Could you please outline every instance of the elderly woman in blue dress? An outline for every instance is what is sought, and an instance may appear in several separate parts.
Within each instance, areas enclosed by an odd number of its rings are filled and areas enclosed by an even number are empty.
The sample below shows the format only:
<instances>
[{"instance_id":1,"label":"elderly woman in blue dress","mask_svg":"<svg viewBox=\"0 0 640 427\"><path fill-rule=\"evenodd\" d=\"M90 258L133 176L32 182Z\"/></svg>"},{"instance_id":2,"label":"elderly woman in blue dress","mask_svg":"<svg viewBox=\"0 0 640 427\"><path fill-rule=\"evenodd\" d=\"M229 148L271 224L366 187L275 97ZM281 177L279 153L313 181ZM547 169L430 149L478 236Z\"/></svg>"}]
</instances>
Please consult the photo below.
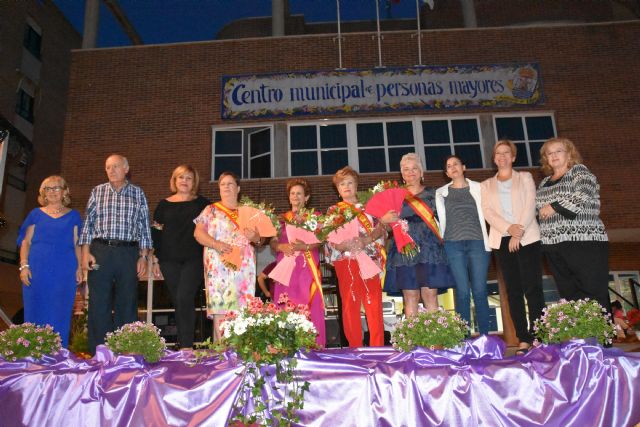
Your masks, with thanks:
<instances>
[{"instance_id":1,"label":"elderly woman in blue dress","mask_svg":"<svg viewBox=\"0 0 640 427\"><path fill-rule=\"evenodd\" d=\"M20 249L20 278L23 284L24 320L39 325L51 325L55 331L59 333L64 347L68 345L70 326L76 286L83 278L80 262L80 248L78 244L78 230L81 226L81 218L79 212L68 207L70 203L69 189L65 180L60 176L53 175L46 178L40 186L38 201L42 206L31 211L20 228L17 242Z\"/></svg>"}]
</instances>

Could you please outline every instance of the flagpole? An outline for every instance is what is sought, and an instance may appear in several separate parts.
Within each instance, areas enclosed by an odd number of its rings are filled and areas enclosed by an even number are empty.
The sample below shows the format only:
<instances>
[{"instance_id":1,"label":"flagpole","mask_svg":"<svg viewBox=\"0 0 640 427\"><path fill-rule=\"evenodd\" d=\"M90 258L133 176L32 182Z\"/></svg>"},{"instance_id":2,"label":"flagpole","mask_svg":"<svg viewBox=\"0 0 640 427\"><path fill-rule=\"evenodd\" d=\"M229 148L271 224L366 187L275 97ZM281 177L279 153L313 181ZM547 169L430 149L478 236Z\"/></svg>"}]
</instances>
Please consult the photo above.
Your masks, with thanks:
<instances>
[{"instance_id":1,"label":"flagpole","mask_svg":"<svg viewBox=\"0 0 640 427\"><path fill-rule=\"evenodd\" d=\"M340 0L336 0L337 25L338 34L337 37L338 42L339 58L339 65L338 69L342 70L343 69L344 69L342 65L342 44L341 25L340 4Z\"/></svg>"},{"instance_id":2,"label":"flagpole","mask_svg":"<svg viewBox=\"0 0 640 427\"><path fill-rule=\"evenodd\" d=\"M383 68L382 61L381 45L381 41L382 37L380 27L379 3L379 0L375 0L376 6L376 13L377 29L378 49L378 59L379 57L378 66L379 68Z\"/></svg>"},{"instance_id":3,"label":"flagpole","mask_svg":"<svg viewBox=\"0 0 640 427\"><path fill-rule=\"evenodd\" d=\"M416 0L416 10L417 30L418 52L418 66L423 66L422 60L421 39L421 33L420 12L420 8L419 4L420 0Z\"/></svg>"}]
</instances>

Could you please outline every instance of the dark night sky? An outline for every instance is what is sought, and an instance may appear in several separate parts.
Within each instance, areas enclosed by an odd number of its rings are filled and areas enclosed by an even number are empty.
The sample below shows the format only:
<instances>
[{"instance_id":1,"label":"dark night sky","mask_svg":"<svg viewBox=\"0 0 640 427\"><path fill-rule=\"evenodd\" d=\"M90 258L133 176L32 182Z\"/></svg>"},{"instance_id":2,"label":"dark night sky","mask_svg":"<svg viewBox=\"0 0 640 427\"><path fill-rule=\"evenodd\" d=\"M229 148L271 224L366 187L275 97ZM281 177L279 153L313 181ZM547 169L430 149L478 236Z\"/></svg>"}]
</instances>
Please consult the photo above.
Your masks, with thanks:
<instances>
[{"instance_id":1,"label":"dark night sky","mask_svg":"<svg viewBox=\"0 0 640 427\"><path fill-rule=\"evenodd\" d=\"M146 44L154 44L208 40L212 40L224 24L237 19L251 17L271 15L271 0L119 0L120 5ZM336 0L289 0L291 14L304 14L306 22L334 22L336 18ZM106 6L101 1L100 27L97 45L101 47L126 46L131 44ZM343 21L362 20L374 20L376 15L375 8L375 0L341 0L341 17ZM388 17L399 18L416 18L416 0L380 0L380 15L382 20ZM53 0L78 31L82 34L84 14L84 0Z\"/></svg>"}]
</instances>

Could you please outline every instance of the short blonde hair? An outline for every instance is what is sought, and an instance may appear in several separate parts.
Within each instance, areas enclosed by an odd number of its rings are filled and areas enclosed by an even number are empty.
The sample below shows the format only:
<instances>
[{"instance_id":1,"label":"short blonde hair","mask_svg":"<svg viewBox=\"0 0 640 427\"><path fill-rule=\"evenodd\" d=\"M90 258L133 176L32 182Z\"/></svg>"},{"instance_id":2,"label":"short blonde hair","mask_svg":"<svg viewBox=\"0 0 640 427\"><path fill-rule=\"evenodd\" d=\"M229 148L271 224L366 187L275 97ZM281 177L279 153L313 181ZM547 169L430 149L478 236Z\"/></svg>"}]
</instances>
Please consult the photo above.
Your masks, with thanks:
<instances>
[{"instance_id":1,"label":"short blonde hair","mask_svg":"<svg viewBox=\"0 0 640 427\"><path fill-rule=\"evenodd\" d=\"M492 152L492 157L495 161L495 156L498 148L501 146L508 146L514 159L517 157L517 148L515 144L510 140L506 139L502 139L504 140L499 140L494 146Z\"/></svg>"},{"instance_id":2,"label":"short blonde hair","mask_svg":"<svg viewBox=\"0 0 640 427\"><path fill-rule=\"evenodd\" d=\"M70 192L66 180L62 176L56 175L51 175L43 180L41 184L39 189L38 202L43 207L48 205L48 202L44 188L50 183L54 181L62 187L62 205L66 207L71 204Z\"/></svg>"},{"instance_id":3,"label":"short blonde hair","mask_svg":"<svg viewBox=\"0 0 640 427\"><path fill-rule=\"evenodd\" d=\"M550 175L554 172L548 162L546 151L549 145L556 143L562 144L568 155L568 160L567 165L569 169L577 164L581 164L583 161L581 156L573 142L567 138L555 137L546 141L540 149L540 160L542 172L546 175Z\"/></svg>"},{"instance_id":4,"label":"short blonde hair","mask_svg":"<svg viewBox=\"0 0 640 427\"><path fill-rule=\"evenodd\" d=\"M191 166L186 164L182 164L175 168L171 176L170 181L170 189L172 193L177 193L176 181L179 176L188 173L192 174L194 178L193 185L191 192L193 196L197 195L199 187L199 175L196 169Z\"/></svg>"},{"instance_id":5,"label":"short blonde hair","mask_svg":"<svg viewBox=\"0 0 640 427\"><path fill-rule=\"evenodd\" d=\"M402 168L402 164L411 161L415 162L419 167L422 174L423 172L424 174L424 169L422 165L421 159L417 153L408 153L404 155L403 155L400 161L400 168Z\"/></svg>"},{"instance_id":6,"label":"short blonde hair","mask_svg":"<svg viewBox=\"0 0 640 427\"><path fill-rule=\"evenodd\" d=\"M359 176L357 172L352 168L350 166L346 166L339 170L335 173L332 179L333 184L337 187L339 183L348 177L352 177L357 185L359 180Z\"/></svg>"}]
</instances>

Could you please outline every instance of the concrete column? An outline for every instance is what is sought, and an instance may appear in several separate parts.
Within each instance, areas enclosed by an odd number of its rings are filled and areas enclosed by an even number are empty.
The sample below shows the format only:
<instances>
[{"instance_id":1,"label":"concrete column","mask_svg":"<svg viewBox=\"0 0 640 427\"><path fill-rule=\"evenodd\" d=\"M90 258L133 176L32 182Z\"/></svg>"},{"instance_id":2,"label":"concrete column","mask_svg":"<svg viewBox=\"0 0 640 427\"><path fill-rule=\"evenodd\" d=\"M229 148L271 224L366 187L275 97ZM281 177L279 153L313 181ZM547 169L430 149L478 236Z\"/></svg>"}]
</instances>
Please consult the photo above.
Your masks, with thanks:
<instances>
[{"instance_id":1,"label":"concrete column","mask_svg":"<svg viewBox=\"0 0 640 427\"><path fill-rule=\"evenodd\" d=\"M286 0L272 0L272 36L276 37L285 35L285 18Z\"/></svg>"},{"instance_id":2,"label":"concrete column","mask_svg":"<svg viewBox=\"0 0 640 427\"><path fill-rule=\"evenodd\" d=\"M465 28L477 28L477 20L475 11L474 0L460 0L462 8L463 15Z\"/></svg>"},{"instance_id":3,"label":"concrete column","mask_svg":"<svg viewBox=\"0 0 640 427\"><path fill-rule=\"evenodd\" d=\"M83 49L95 48L97 38L99 23L100 0L85 0L85 7L84 26L82 46Z\"/></svg>"}]
</instances>

